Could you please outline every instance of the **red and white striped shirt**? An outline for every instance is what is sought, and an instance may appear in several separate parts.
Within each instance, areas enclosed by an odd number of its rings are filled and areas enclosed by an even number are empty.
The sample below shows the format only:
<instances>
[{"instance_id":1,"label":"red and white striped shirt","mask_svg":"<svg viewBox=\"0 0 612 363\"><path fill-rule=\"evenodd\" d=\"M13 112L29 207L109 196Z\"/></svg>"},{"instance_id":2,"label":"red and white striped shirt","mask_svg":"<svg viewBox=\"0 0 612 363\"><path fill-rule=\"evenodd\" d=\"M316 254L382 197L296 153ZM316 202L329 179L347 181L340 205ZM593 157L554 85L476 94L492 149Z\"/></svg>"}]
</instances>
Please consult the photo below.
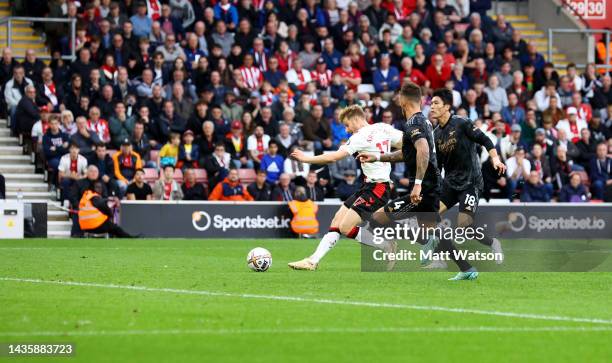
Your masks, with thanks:
<instances>
[{"instance_id":1,"label":"red and white striped shirt","mask_svg":"<svg viewBox=\"0 0 612 363\"><path fill-rule=\"evenodd\" d=\"M110 142L110 132L109 127L107 121L103 119L99 119L97 123L93 123L92 120L88 120L87 127L91 131L96 133L99 138L102 142L106 143Z\"/></svg>"},{"instance_id":2,"label":"red and white striped shirt","mask_svg":"<svg viewBox=\"0 0 612 363\"><path fill-rule=\"evenodd\" d=\"M260 69L256 67L246 67L244 66L240 68L241 75L244 81L248 88L253 91L259 89L263 81L263 75Z\"/></svg>"},{"instance_id":3,"label":"red and white striped shirt","mask_svg":"<svg viewBox=\"0 0 612 363\"><path fill-rule=\"evenodd\" d=\"M332 81L333 76L332 75L332 71L330 70L325 70L324 73L320 73L316 70L311 72L311 76L313 80L315 80L319 88L328 88L330 85Z\"/></svg>"}]
</instances>

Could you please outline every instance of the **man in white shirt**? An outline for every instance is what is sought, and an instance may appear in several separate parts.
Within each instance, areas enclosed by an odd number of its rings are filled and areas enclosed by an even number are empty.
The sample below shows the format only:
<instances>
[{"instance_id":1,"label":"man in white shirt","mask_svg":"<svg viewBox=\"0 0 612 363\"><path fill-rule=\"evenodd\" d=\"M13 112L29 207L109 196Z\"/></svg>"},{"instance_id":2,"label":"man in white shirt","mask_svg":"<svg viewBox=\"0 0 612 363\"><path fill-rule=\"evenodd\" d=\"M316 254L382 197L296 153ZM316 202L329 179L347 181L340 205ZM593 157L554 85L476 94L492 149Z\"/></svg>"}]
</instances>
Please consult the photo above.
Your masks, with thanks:
<instances>
[{"instance_id":1,"label":"man in white shirt","mask_svg":"<svg viewBox=\"0 0 612 363\"><path fill-rule=\"evenodd\" d=\"M556 90L556 83L553 81L548 81L545 86L543 86L540 90L536 92L534 96L538 110L542 112L549 108L550 97L555 96L559 101L561 98Z\"/></svg>"},{"instance_id":2,"label":"man in white shirt","mask_svg":"<svg viewBox=\"0 0 612 363\"><path fill-rule=\"evenodd\" d=\"M69 148L69 152L60 158L58 169L59 177L59 182L61 186L62 195L61 200L67 199L68 194L72 185L85 176L88 164L87 159L83 156L79 154L80 150L78 144L71 144Z\"/></svg>"},{"instance_id":3,"label":"man in white shirt","mask_svg":"<svg viewBox=\"0 0 612 363\"><path fill-rule=\"evenodd\" d=\"M256 170L261 162L261 159L265 154L267 152L268 146L270 140L270 136L264 133L264 130L262 126L257 126L253 134L247 138L247 149L252 160L257 163Z\"/></svg>"},{"instance_id":4,"label":"man in white shirt","mask_svg":"<svg viewBox=\"0 0 612 363\"><path fill-rule=\"evenodd\" d=\"M568 107L566 114L568 119L561 120L557 123L556 128L559 131L563 129L571 142L575 143L580 140L581 133L580 135L581 130L588 127L588 126L585 120L581 118L578 118L578 112L576 108L572 106L573 107Z\"/></svg>"},{"instance_id":5,"label":"man in white shirt","mask_svg":"<svg viewBox=\"0 0 612 363\"><path fill-rule=\"evenodd\" d=\"M513 156L506 160L506 165L507 169L506 172L508 179L509 193L511 202L513 200L516 193L516 189L519 183L528 179L531 169L531 165L529 161L525 158L525 149L521 146L516 148Z\"/></svg>"},{"instance_id":6,"label":"man in white shirt","mask_svg":"<svg viewBox=\"0 0 612 363\"><path fill-rule=\"evenodd\" d=\"M391 163L378 161L370 163L363 163L362 167L365 178L363 186L354 194L345 201L332 220L329 230L322 239L313 255L299 261L289 263L289 267L299 270L316 270L320 261L338 241L341 234L378 249L388 250L392 248L392 243L378 245L362 240L360 230L357 226L371 214L385 205L390 197L390 183ZM359 105L353 105L343 109L339 114L338 119L352 135L346 144L342 145L338 150L316 156L308 156L298 149L292 153L291 157L299 161L314 164L330 164L342 159L360 152L373 153L377 155L390 152L392 148L401 148L403 136L403 132L386 123L368 124L365 113Z\"/></svg>"}]
</instances>

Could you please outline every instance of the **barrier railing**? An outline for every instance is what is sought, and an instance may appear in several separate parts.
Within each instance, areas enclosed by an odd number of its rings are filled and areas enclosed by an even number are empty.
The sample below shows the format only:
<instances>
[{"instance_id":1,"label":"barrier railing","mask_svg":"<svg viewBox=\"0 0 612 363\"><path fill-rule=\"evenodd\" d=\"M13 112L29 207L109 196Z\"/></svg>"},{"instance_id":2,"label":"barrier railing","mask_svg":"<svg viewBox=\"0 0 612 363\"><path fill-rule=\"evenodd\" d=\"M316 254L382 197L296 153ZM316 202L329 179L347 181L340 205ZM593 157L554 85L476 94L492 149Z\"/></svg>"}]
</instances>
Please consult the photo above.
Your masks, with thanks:
<instances>
[{"instance_id":1,"label":"barrier railing","mask_svg":"<svg viewBox=\"0 0 612 363\"><path fill-rule=\"evenodd\" d=\"M581 34L585 37L589 35L598 34L602 34L605 42L606 51L606 55L605 64L595 64L596 69L612 69L612 65L610 65L610 43L612 31L604 29L579 29L557 28L548 29L548 45L547 49L548 55L548 61L553 63L553 42L555 33L564 34ZM587 64L576 64L576 67L581 68L585 68ZM588 50L591 55L593 53L591 49Z\"/></svg>"},{"instance_id":2,"label":"barrier railing","mask_svg":"<svg viewBox=\"0 0 612 363\"><path fill-rule=\"evenodd\" d=\"M0 27L5 27L6 31L7 47L12 48L13 40L12 30L15 22L26 22L49 23L70 23L70 42L71 54L67 55L62 55L62 59L69 60L74 60L76 57L76 18L59 18L37 17L28 17L11 16L0 18ZM50 59L52 58L50 54L45 54L43 55L38 55L37 58L42 59Z\"/></svg>"}]
</instances>

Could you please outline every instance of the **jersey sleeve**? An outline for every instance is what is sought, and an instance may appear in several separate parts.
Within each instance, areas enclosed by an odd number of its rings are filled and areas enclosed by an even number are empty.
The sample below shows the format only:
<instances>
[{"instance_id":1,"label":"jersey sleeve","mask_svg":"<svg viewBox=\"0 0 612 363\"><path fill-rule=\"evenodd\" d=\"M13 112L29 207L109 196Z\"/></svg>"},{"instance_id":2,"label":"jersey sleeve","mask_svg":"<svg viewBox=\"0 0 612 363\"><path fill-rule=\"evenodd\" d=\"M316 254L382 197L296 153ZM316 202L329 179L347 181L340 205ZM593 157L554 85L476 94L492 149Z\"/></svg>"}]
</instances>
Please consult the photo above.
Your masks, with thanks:
<instances>
[{"instance_id":1,"label":"jersey sleeve","mask_svg":"<svg viewBox=\"0 0 612 363\"><path fill-rule=\"evenodd\" d=\"M345 150L351 155L355 154L357 152L364 150L366 146L365 140L364 140L359 133L355 133L357 134L353 134L347 141L346 144L342 145L340 148Z\"/></svg>"},{"instance_id":2,"label":"jersey sleeve","mask_svg":"<svg viewBox=\"0 0 612 363\"><path fill-rule=\"evenodd\" d=\"M422 138L428 139L427 138L426 129L426 125L422 122L418 122L420 123L408 125L405 130L406 136L411 140L413 144L418 140Z\"/></svg>"},{"instance_id":3,"label":"jersey sleeve","mask_svg":"<svg viewBox=\"0 0 612 363\"><path fill-rule=\"evenodd\" d=\"M481 130L474 126L470 121L464 120L461 125L463 132L467 138L476 143L485 147L487 151L488 151L494 148L494 146L490 138L484 134Z\"/></svg>"},{"instance_id":4,"label":"jersey sleeve","mask_svg":"<svg viewBox=\"0 0 612 363\"><path fill-rule=\"evenodd\" d=\"M404 132L395 128L391 126L389 126L389 135L391 143L392 147L393 146L397 145L403 141L403 138Z\"/></svg>"}]
</instances>

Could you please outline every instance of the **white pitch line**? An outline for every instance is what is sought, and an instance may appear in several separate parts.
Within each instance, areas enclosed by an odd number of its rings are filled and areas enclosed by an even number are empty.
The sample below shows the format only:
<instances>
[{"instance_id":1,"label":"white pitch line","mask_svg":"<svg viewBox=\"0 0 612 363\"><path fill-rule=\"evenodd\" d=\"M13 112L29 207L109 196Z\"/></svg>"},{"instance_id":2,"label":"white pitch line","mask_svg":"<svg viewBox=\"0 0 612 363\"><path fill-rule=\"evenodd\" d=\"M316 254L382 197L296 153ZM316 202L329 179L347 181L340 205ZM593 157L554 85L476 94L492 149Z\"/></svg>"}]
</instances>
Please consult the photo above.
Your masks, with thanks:
<instances>
[{"instance_id":1,"label":"white pitch line","mask_svg":"<svg viewBox=\"0 0 612 363\"><path fill-rule=\"evenodd\" d=\"M141 335L226 335L249 334L309 334L332 333L339 334L362 333L469 333L488 332L511 333L554 332L607 332L612 331L612 327L575 326L523 327L483 326L465 327L450 326L446 327L393 327L371 328L323 328L271 329L164 329L142 330L102 330L80 331L63 331L0 332L0 337L60 336L118 336Z\"/></svg>"},{"instance_id":2,"label":"white pitch line","mask_svg":"<svg viewBox=\"0 0 612 363\"><path fill-rule=\"evenodd\" d=\"M112 289L119 289L152 292L161 292L192 295L232 297L237 298L316 303L366 307L400 309L447 312L452 313L484 315L537 320L574 322L598 324L612 325L612 320L606 319L534 314L488 310L456 308L437 306L429 306L373 302L300 297L272 295L248 294L209 291L168 288L157 288L142 286L122 285L84 282L66 281L58 281L26 278L0 277L0 281L6 281L69 286L92 287Z\"/></svg>"}]
</instances>

